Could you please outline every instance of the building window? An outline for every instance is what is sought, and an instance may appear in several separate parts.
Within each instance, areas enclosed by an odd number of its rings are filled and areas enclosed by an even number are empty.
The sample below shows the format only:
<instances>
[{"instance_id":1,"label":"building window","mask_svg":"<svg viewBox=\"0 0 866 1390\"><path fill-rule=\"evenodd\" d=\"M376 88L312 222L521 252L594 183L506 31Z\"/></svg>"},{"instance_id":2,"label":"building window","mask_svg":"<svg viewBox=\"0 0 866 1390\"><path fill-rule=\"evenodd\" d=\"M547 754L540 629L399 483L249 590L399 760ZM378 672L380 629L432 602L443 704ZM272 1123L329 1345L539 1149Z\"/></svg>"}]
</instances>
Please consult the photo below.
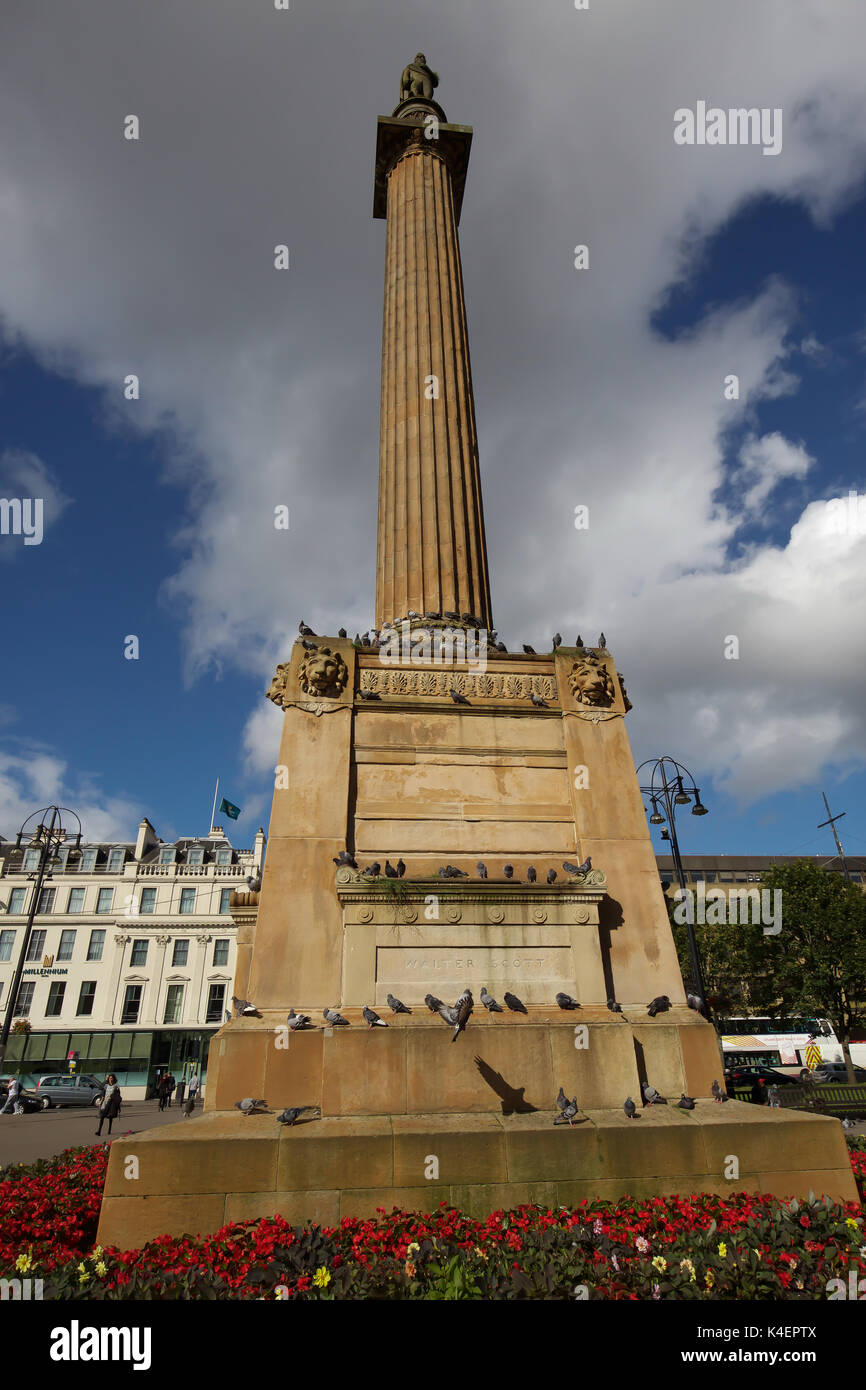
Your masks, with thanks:
<instances>
[{"instance_id":1,"label":"building window","mask_svg":"<svg viewBox=\"0 0 866 1390\"><path fill-rule=\"evenodd\" d=\"M186 966L188 963L189 947L189 940L180 938L175 940L173 949L172 966Z\"/></svg>"},{"instance_id":2,"label":"building window","mask_svg":"<svg viewBox=\"0 0 866 1390\"><path fill-rule=\"evenodd\" d=\"M41 930L32 931L26 954L26 961L40 961L44 953L47 934L45 930Z\"/></svg>"},{"instance_id":3,"label":"building window","mask_svg":"<svg viewBox=\"0 0 866 1390\"><path fill-rule=\"evenodd\" d=\"M133 939L130 963L133 966L145 966L147 961L148 945L148 939Z\"/></svg>"},{"instance_id":4,"label":"building window","mask_svg":"<svg viewBox=\"0 0 866 1390\"><path fill-rule=\"evenodd\" d=\"M41 891L37 911L40 914L47 914L53 912L56 895L56 888L43 888Z\"/></svg>"},{"instance_id":5,"label":"building window","mask_svg":"<svg viewBox=\"0 0 866 1390\"><path fill-rule=\"evenodd\" d=\"M168 987L163 1022L167 1024L175 1024L180 1021L184 986L180 984L170 984Z\"/></svg>"},{"instance_id":6,"label":"building window","mask_svg":"<svg viewBox=\"0 0 866 1390\"><path fill-rule=\"evenodd\" d=\"M7 961L11 960L12 950L16 933L15 931L7 929L0 931L0 961Z\"/></svg>"},{"instance_id":7,"label":"building window","mask_svg":"<svg viewBox=\"0 0 866 1390\"><path fill-rule=\"evenodd\" d=\"M222 889L220 899L220 915L228 915L230 911L230 900L233 889Z\"/></svg>"},{"instance_id":8,"label":"building window","mask_svg":"<svg viewBox=\"0 0 866 1390\"><path fill-rule=\"evenodd\" d=\"M55 1017L60 1016L64 997L66 985L65 981L55 981L50 982L48 1000L46 1008L46 1017Z\"/></svg>"},{"instance_id":9,"label":"building window","mask_svg":"<svg viewBox=\"0 0 866 1390\"><path fill-rule=\"evenodd\" d=\"M76 935L75 929L65 929L61 932L59 949L57 956L58 961L71 961L73 957L73 952Z\"/></svg>"},{"instance_id":10,"label":"building window","mask_svg":"<svg viewBox=\"0 0 866 1390\"><path fill-rule=\"evenodd\" d=\"M27 889L23 888L16 888L12 890L7 911L11 914L23 914Z\"/></svg>"},{"instance_id":11,"label":"building window","mask_svg":"<svg viewBox=\"0 0 866 1390\"><path fill-rule=\"evenodd\" d=\"M230 942L229 939L218 939L214 941L213 960L213 966L226 966L228 963L229 947Z\"/></svg>"},{"instance_id":12,"label":"building window","mask_svg":"<svg viewBox=\"0 0 866 1390\"><path fill-rule=\"evenodd\" d=\"M32 1005L33 997L35 986L35 982L29 981L22 981L19 986L18 992L13 1011L13 1017L18 1016L28 1016Z\"/></svg>"},{"instance_id":13,"label":"building window","mask_svg":"<svg viewBox=\"0 0 866 1390\"><path fill-rule=\"evenodd\" d=\"M96 864L97 850L95 849L86 849L81 852L81 856L78 865L78 872L87 873L93 872Z\"/></svg>"},{"instance_id":14,"label":"building window","mask_svg":"<svg viewBox=\"0 0 866 1390\"><path fill-rule=\"evenodd\" d=\"M125 859L125 851L122 849L113 849L109 852L107 869L109 873L118 873L122 871Z\"/></svg>"},{"instance_id":15,"label":"building window","mask_svg":"<svg viewBox=\"0 0 866 1390\"><path fill-rule=\"evenodd\" d=\"M126 985L121 1017L121 1024L137 1023L141 1003L142 991L142 985Z\"/></svg>"},{"instance_id":16,"label":"building window","mask_svg":"<svg viewBox=\"0 0 866 1390\"><path fill-rule=\"evenodd\" d=\"M195 888L184 888L181 890L180 909L180 913L185 915L194 913L195 903Z\"/></svg>"},{"instance_id":17,"label":"building window","mask_svg":"<svg viewBox=\"0 0 866 1390\"><path fill-rule=\"evenodd\" d=\"M203 865L204 851L202 846L197 846L189 849L187 855L187 863L190 865Z\"/></svg>"},{"instance_id":18,"label":"building window","mask_svg":"<svg viewBox=\"0 0 866 1390\"><path fill-rule=\"evenodd\" d=\"M205 1023L221 1022L223 1018L225 993L226 986L222 984L213 984L209 988Z\"/></svg>"},{"instance_id":19,"label":"building window","mask_svg":"<svg viewBox=\"0 0 866 1390\"><path fill-rule=\"evenodd\" d=\"M228 848L221 848L217 851L216 858L216 864L219 866L226 866L231 864L231 859L232 851Z\"/></svg>"},{"instance_id":20,"label":"building window","mask_svg":"<svg viewBox=\"0 0 866 1390\"><path fill-rule=\"evenodd\" d=\"M23 864L23 872L33 872L37 870L39 865L40 851L37 849L29 849L24 853Z\"/></svg>"},{"instance_id":21,"label":"building window","mask_svg":"<svg viewBox=\"0 0 866 1390\"><path fill-rule=\"evenodd\" d=\"M97 914L107 914L111 912L112 908L114 890L111 888L100 888L98 892L96 911Z\"/></svg>"},{"instance_id":22,"label":"building window","mask_svg":"<svg viewBox=\"0 0 866 1390\"><path fill-rule=\"evenodd\" d=\"M105 929L95 929L91 931L86 960L89 961L101 961L102 959L106 933Z\"/></svg>"},{"instance_id":23,"label":"building window","mask_svg":"<svg viewBox=\"0 0 866 1390\"><path fill-rule=\"evenodd\" d=\"M72 888L69 893L67 911L69 914L80 913L84 911L85 888Z\"/></svg>"},{"instance_id":24,"label":"building window","mask_svg":"<svg viewBox=\"0 0 866 1390\"><path fill-rule=\"evenodd\" d=\"M77 1010L77 1016L91 1016L93 1012L96 989L96 981L85 981L81 983Z\"/></svg>"},{"instance_id":25,"label":"building window","mask_svg":"<svg viewBox=\"0 0 866 1390\"><path fill-rule=\"evenodd\" d=\"M144 888L141 890L140 909L139 907L140 914L147 915L155 913L156 896L157 888Z\"/></svg>"},{"instance_id":26,"label":"building window","mask_svg":"<svg viewBox=\"0 0 866 1390\"><path fill-rule=\"evenodd\" d=\"M53 868L57 871L66 871L68 858L72 846L66 845L59 848L54 858Z\"/></svg>"},{"instance_id":27,"label":"building window","mask_svg":"<svg viewBox=\"0 0 866 1390\"><path fill-rule=\"evenodd\" d=\"M174 847L167 847L160 850L159 861L160 865L172 865L175 861L175 851Z\"/></svg>"}]
</instances>

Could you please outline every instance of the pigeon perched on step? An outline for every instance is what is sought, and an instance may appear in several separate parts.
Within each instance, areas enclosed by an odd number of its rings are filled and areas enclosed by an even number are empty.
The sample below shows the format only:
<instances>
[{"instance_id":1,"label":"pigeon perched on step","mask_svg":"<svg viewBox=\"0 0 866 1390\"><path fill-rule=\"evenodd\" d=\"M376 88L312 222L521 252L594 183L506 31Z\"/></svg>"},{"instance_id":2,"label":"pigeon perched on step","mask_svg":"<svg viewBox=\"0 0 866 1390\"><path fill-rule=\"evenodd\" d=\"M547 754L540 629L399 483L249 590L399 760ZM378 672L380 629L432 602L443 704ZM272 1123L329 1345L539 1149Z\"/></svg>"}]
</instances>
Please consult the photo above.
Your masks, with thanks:
<instances>
[{"instance_id":1,"label":"pigeon perched on step","mask_svg":"<svg viewBox=\"0 0 866 1390\"><path fill-rule=\"evenodd\" d=\"M483 1005L488 1012L503 1012L502 1006L498 1003L492 995L487 991L486 986L482 986L480 997Z\"/></svg>"},{"instance_id":2,"label":"pigeon perched on step","mask_svg":"<svg viewBox=\"0 0 866 1390\"><path fill-rule=\"evenodd\" d=\"M530 692L531 703L537 708L549 708L547 701L539 694L535 692Z\"/></svg>"},{"instance_id":3,"label":"pigeon perched on step","mask_svg":"<svg viewBox=\"0 0 866 1390\"><path fill-rule=\"evenodd\" d=\"M513 993L505 992L504 997L505 1002L509 1010L527 1015L527 1009L521 1000Z\"/></svg>"},{"instance_id":4,"label":"pigeon perched on step","mask_svg":"<svg viewBox=\"0 0 866 1390\"><path fill-rule=\"evenodd\" d=\"M400 858L397 862L396 866L398 877L401 878L405 875L406 869L406 865L404 861Z\"/></svg>"},{"instance_id":5,"label":"pigeon perched on step","mask_svg":"<svg viewBox=\"0 0 866 1390\"><path fill-rule=\"evenodd\" d=\"M363 701L377 701L381 698L379 693L374 691L370 691L363 689L359 689L358 693Z\"/></svg>"},{"instance_id":6,"label":"pigeon perched on step","mask_svg":"<svg viewBox=\"0 0 866 1390\"><path fill-rule=\"evenodd\" d=\"M388 1027L389 1025L371 1008L365 1005L362 1011L363 1017L370 1028L377 1026Z\"/></svg>"},{"instance_id":7,"label":"pigeon perched on step","mask_svg":"<svg viewBox=\"0 0 866 1390\"><path fill-rule=\"evenodd\" d=\"M400 876L396 868L392 865L388 859L385 860L385 877L392 879L396 879Z\"/></svg>"},{"instance_id":8,"label":"pigeon perched on step","mask_svg":"<svg viewBox=\"0 0 866 1390\"><path fill-rule=\"evenodd\" d=\"M413 1009L407 1007L403 1002L398 999L392 994L388 993L386 997L386 1001L393 1013L398 1014L402 1013L411 1014Z\"/></svg>"},{"instance_id":9,"label":"pigeon perched on step","mask_svg":"<svg viewBox=\"0 0 866 1390\"><path fill-rule=\"evenodd\" d=\"M321 1108L318 1106L299 1106L284 1109L276 1118L279 1123L285 1124L293 1126L301 1114L311 1111L321 1116Z\"/></svg>"},{"instance_id":10,"label":"pigeon perched on step","mask_svg":"<svg viewBox=\"0 0 866 1390\"><path fill-rule=\"evenodd\" d=\"M309 652L313 652L318 651L317 643L304 638L301 639L301 644L304 649Z\"/></svg>"},{"instance_id":11,"label":"pigeon perched on step","mask_svg":"<svg viewBox=\"0 0 866 1390\"><path fill-rule=\"evenodd\" d=\"M568 1121L569 1127L573 1127L573 1121L578 1112L578 1107L577 1098L575 1095L570 1101L566 1101L565 1105L560 1106L560 1115L554 1118L553 1125L557 1125L563 1121Z\"/></svg>"},{"instance_id":12,"label":"pigeon perched on step","mask_svg":"<svg viewBox=\"0 0 866 1390\"><path fill-rule=\"evenodd\" d=\"M552 868L548 870L546 878L548 885L550 885L554 883L557 877L557 871Z\"/></svg>"},{"instance_id":13,"label":"pigeon perched on step","mask_svg":"<svg viewBox=\"0 0 866 1390\"><path fill-rule=\"evenodd\" d=\"M444 1006L442 1001L430 993L425 995L425 1003L431 1013L437 1013Z\"/></svg>"},{"instance_id":14,"label":"pigeon perched on step","mask_svg":"<svg viewBox=\"0 0 866 1390\"><path fill-rule=\"evenodd\" d=\"M714 1078L711 1089L714 1100L718 1103L723 1103L729 1100L730 1098L724 1090L719 1086L718 1080Z\"/></svg>"},{"instance_id":15,"label":"pigeon perched on step","mask_svg":"<svg viewBox=\"0 0 866 1390\"><path fill-rule=\"evenodd\" d=\"M309 1016L297 1013L291 1008L287 1017L287 1026L292 1031L298 1031L303 1030L311 1026L311 1020Z\"/></svg>"},{"instance_id":16,"label":"pigeon perched on step","mask_svg":"<svg viewBox=\"0 0 866 1390\"><path fill-rule=\"evenodd\" d=\"M480 879L487 880L488 876L488 872L486 866L482 861L478 861L476 865L477 872Z\"/></svg>"},{"instance_id":17,"label":"pigeon perched on step","mask_svg":"<svg viewBox=\"0 0 866 1390\"><path fill-rule=\"evenodd\" d=\"M573 876L585 874L591 870L591 856L588 856L580 865L575 865L567 861L563 861L562 867L568 873Z\"/></svg>"},{"instance_id":18,"label":"pigeon perched on step","mask_svg":"<svg viewBox=\"0 0 866 1390\"><path fill-rule=\"evenodd\" d=\"M369 865L368 865L362 873L362 876L370 878L377 877L381 874L381 865L379 861L376 861Z\"/></svg>"},{"instance_id":19,"label":"pigeon perched on step","mask_svg":"<svg viewBox=\"0 0 866 1390\"><path fill-rule=\"evenodd\" d=\"M649 1016L654 1017L659 1013L668 1011L671 1006L669 996L656 996L650 1003L647 1010Z\"/></svg>"},{"instance_id":20,"label":"pigeon perched on step","mask_svg":"<svg viewBox=\"0 0 866 1390\"><path fill-rule=\"evenodd\" d=\"M536 654L535 650L532 646L527 644L523 644L523 650L525 654Z\"/></svg>"},{"instance_id":21,"label":"pigeon perched on step","mask_svg":"<svg viewBox=\"0 0 866 1390\"><path fill-rule=\"evenodd\" d=\"M623 1108L627 1118L631 1120L632 1119L641 1118L637 1113L637 1108L632 1098L628 1097L624 1103Z\"/></svg>"},{"instance_id":22,"label":"pigeon perched on step","mask_svg":"<svg viewBox=\"0 0 866 1390\"><path fill-rule=\"evenodd\" d=\"M347 632L345 628L342 627L338 629L338 637L342 639L347 639Z\"/></svg>"},{"instance_id":23,"label":"pigeon perched on step","mask_svg":"<svg viewBox=\"0 0 866 1390\"><path fill-rule=\"evenodd\" d=\"M565 1010L573 1010L581 1007L579 1003L575 998L564 992L558 992L555 996L555 1000L560 1009Z\"/></svg>"},{"instance_id":24,"label":"pigeon perched on step","mask_svg":"<svg viewBox=\"0 0 866 1390\"><path fill-rule=\"evenodd\" d=\"M642 1082L641 1087L644 1103L646 1106L658 1104L667 1104L666 1099L648 1082Z\"/></svg>"},{"instance_id":25,"label":"pigeon perched on step","mask_svg":"<svg viewBox=\"0 0 866 1390\"><path fill-rule=\"evenodd\" d=\"M683 1093L680 1100L677 1104L676 1108L680 1108L684 1110L695 1110L695 1099L687 1096Z\"/></svg>"},{"instance_id":26,"label":"pigeon perched on step","mask_svg":"<svg viewBox=\"0 0 866 1390\"><path fill-rule=\"evenodd\" d=\"M556 1100L556 1104L559 1109L563 1110L569 1102L565 1094L562 1086L560 1086Z\"/></svg>"},{"instance_id":27,"label":"pigeon perched on step","mask_svg":"<svg viewBox=\"0 0 866 1390\"><path fill-rule=\"evenodd\" d=\"M235 1108L239 1109L246 1117L255 1113L262 1113L262 1110L267 1108L267 1102L263 1099L255 1099L247 1097L235 1103Z\"/></svg>"},{"instance_id":28,"label":"pigeon perched on step","mask_svg":"<svg viewBox=\"0 0 866 1390\"><path fill-rule=\"evenodd\" d=\"M303 637L314 637L317 635L302 619L299 623L299 634Z\"/></svg>"},{"instance_id":29,"label":"pigeon perched on step","mask_svg":"<svg viewBox=\"0 0 866 1390\"><path fill-rule=\"evenodd\" d=\"M606 1001L608 1010L614 1013L622 1013L622 1009L620 1004L615 999L611 998Z\"/></svg>"},{"instance_id":30,"label":"pigeon perched on step","mask_svg":"<svg viewBox=\"0 0 866 1390\"><path fill-rule=\"evenodd\" d=\"M703 1015L705 1011L705 1002L700 996L693 993L687 993L687 1004L689 1008Z\"/></svg>"},{"instance_id":31,"label":"pigeon perched on step","mask_svg":"<svg viewBox=\"0 0 866 1390\"><path fill-rule=\"evenodd\" d=\"M512 880L514 873L514 867L510 864L506 864L503 871L504 875L507 880Z\"/></svg>"},{"instance_id":32,"label":"pigeon perched on step","mask_svg":"<svg viewBox=\"0 0 866 1390\"><path fill-rule=\"evenodd\" d=\"M253 1003L248 1000L232 996L232 1003L235 1010L235 1017L244 1016L258 1016L258 1011Z\"/></svg>"},{"instance_id":33,"label":"pigeon perched on step","mask_svg":"<svg viewBox=\"0 0 866 1390\"><path fill-rule=\"evenodd\" d=\"M606 642L604 633L602 632L600 635L598 642L598 646L601 650L606 648Z\"/></svg>"},{"instance_id":34,"label":"pigeon perched on step","mask_svg":"<svg viewBox=\"0 0 866 1390\"><path fill-rule=\"evenodd\" d=\"M348 1021L336 1010L327 1008L323 1010L323 1016L329 1026L351 1026Z\"/></svg>"},{"instance_id":35,"label":"pigeon perched on step","mask_svg":"<svg viewBox=\"0 0 866 1390\"><path fill-rule=\"evenodd\" d=\"M357 870L357 863L354 857L346 850L341 850L337 857L333 858L333 863L339 867L343 866L347 866Z\"/></svg>"},{"instance_id":36,"label":"pigeon perched on step","mask_svg":"<svg viewBox=\"0 0 866 1390\"><path fill-rule=\"evenodd\" d=\"M530 865L527 869L527 881L530 883L535 883L537 879L537 872L534 866Z\"/></svg>"},{"instance_id":37,"label":"pigeon perched on step","mask_svg":"<svg viewBox=\"0 0 866 1390\"><path fill-rule=\"evenodd\" d=\"M454 703L460 705L471 705L470 701L466 696L459 692L453 687L449 687L449 693Z\"/></svg>"},{"instance_id":38,"label":"pigeon perched on step","mask_svg":"<svg viewBox=\"0 0 866 1390\"><path fill-rule=\"evenodd\" d=\"M558 632L554 634L552 641L552 647L555 652L562 643L562 635Z\"/></svg>"}]
</instances>

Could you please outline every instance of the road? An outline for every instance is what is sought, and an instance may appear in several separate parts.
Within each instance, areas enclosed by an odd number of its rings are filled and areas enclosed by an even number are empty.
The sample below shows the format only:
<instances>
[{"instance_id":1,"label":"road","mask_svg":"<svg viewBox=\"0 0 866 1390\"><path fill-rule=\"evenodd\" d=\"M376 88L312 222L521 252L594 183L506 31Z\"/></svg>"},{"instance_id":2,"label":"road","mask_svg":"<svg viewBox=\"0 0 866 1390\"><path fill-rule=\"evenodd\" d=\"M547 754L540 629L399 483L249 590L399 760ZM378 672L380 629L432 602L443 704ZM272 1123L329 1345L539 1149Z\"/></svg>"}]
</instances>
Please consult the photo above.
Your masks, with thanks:
<instances>
[{"instance_id":1,"label":"road","mask_svg":"<svg viewBox=\"0 0 866 1390\"><path fill-rule=\"evenodd\" d=\"M30 1163L39 1158L50 1158L67 1148L98 1143L95 1133L99 1115L94 1107L70 1107L36 1112L19 1116L0 1114L0 1166L15 1163ZM182 1109L175 1104L161 1113L156 1100L123 1102L122 1112L114 1121L112 1137L184 1121ZM107 1121L103 1127L102 1141L107 1138ZM200 1100L195 1113L201 1114Z\"/></svg>"}]
</instances>

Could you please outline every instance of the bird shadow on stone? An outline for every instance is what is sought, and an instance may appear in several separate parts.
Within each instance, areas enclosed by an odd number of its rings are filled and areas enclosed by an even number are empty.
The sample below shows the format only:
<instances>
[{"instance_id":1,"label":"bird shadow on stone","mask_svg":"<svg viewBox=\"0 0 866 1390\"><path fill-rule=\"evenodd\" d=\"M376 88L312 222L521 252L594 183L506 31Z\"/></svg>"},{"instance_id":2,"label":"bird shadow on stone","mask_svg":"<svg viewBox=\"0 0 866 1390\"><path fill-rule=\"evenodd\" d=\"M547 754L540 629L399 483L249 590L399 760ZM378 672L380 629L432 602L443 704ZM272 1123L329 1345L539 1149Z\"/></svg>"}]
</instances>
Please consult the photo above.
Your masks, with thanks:
<instances>
[{"instance_id":1,"label":"bird shadow on stone","mask_svg":"<svg viewBox=\"0 0 866 1390\"><path fill-rule=\"evenodd\" d=\"M496 1071L479 1056L475 1056L474 1061L483 1079L500 1098L502 1103L501 1108L504 1115L516 1113L533 1113L538 1109L527 1101L524 1096L525 1087L514 1088L508 1084L500 1073Z\"/></svg>"},{"instance_id":2,"label":"bird shadow on stone","mask_svg":"<svg viewBox=\"0 0 866 1390\"><path fill-rule=\"evenodd\" d=\"M611 931L623 926L624 918L622 904L617 900L606 895L599 906L599 940L601 952L603 973L608 999L616 999L611 960Z\"/></svg>"}]
</instances>

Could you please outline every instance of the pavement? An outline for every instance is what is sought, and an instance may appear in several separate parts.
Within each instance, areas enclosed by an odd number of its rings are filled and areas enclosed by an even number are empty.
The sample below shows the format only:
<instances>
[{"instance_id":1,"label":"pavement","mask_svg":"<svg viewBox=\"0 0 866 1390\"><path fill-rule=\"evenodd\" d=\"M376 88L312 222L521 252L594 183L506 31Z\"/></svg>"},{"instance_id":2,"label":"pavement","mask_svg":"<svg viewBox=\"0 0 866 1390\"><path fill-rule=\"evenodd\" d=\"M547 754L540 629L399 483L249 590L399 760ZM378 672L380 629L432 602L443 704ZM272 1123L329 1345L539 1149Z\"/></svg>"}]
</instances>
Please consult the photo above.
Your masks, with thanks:
<instances>
[{"instance_id":1,"label":"pavement","mask_svg":"<svg viewBox=\"0 0 866 1390\"><path fill-rule=\"evenodd\" d=\"M95 1133L99 1118L96 1108L83 1106L39 1111L19 1116L0 1114L0 1165L19 1163L28 1164L40 1158L50 1158L68 1148L104 1142L108 1139L108 1123L104 1123L101 1141ZM184 1121L183 1110L176 1103L160 1113L157 1100L124 1101L121 1113L114 1121L112 1138ZM202 1105L198 1100L195 1115L201 1115Z\"/></svg>"}]
</instances>

